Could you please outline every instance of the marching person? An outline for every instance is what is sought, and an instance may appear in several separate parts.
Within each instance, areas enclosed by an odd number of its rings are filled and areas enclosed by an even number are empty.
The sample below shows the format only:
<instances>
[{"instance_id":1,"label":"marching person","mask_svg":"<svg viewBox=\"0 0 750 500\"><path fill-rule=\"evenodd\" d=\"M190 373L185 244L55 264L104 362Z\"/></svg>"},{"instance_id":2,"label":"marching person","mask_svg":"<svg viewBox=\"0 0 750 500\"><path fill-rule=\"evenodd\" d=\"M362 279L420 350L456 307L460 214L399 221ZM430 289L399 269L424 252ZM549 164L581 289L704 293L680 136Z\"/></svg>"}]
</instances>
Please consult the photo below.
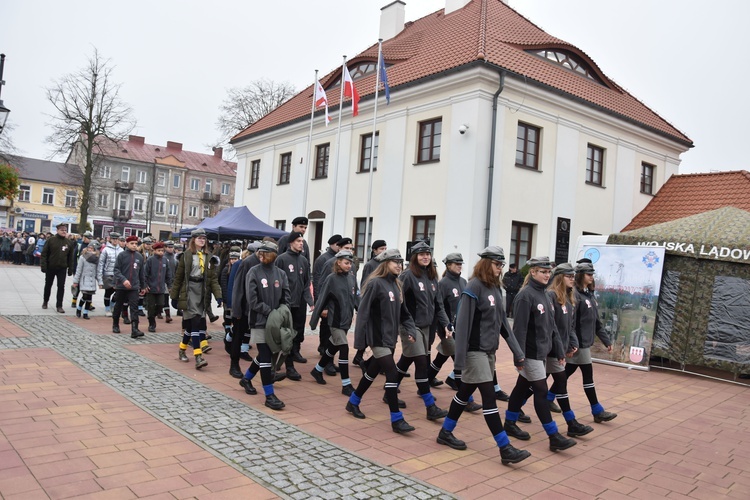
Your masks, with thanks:
<instances>
[{"instance_id":1,"label":"marching person","mask_svg":"<svg viewBox=\"0 0 750 500\"><path fill-rule=\"evenodd\" d=\"M387 249L387 245L386 241L381 239L382 240L376 240L372 243L371 248L372 249L369 260L363 267L362 276L360 282L360 286L362 286L371 273L377 268L380 263L380 261L376 258Z\"/></svg>"},{"instance_id":2,"label":"marching person","mask_svg":"<svg viewBox=\"0 0 750 500\"><path fill-rule=\"evenodd\" d=\"M182 340L179 346L178 358L182 361L189 361L186 352L189 342L192 347L195 360L195 367L198 371L208 364L202 354L210 349L206 337L206 314L210 307L212 293L217 298L218 307L222 307L222 297L217 274L214 270L216 263L206 249L207 237L204 229L199 228L191 231L191 237L186 249L180 257L172 286L170 290L170 296L173 308L183 310L183 323L185 327Z\"/></svg>"},{"instance_id":3,"label":"marching person","mask_svg":"<svg viewBox=\"0 0 750 500\"><path fill-rule=\"evenodd\" d=\"M161 241L154 244L152 249L153 253L146 261L145 266L145 282L147 286L147 292L145 298L145 304L149 326L148 325L148 332L156 332L156 316L161 313L164 303L164 296L171 286L174 278L166 258L164 256L164 245Z\"/></svg>"},{"instance_id":4,"label":"marching person","mask_svg":"<svg viewBox=\"0 0 750 500\"><path fill-rule=\"evenodd\" d=\"M75 251L75 242L71 241L67 236L67 224L61 223L57 227L57 232L55 236L49 238L42 251L40 264L42 273L45 273L45 282L42 309L47 309L53 283L57 279L56 310L59 313L65 313L62 307L65 289L66 272L68 277L73 275Z\"/></svg>"},{"instance_id":5,"label":"marching person","mask_svg":"<svg viewBox=\"0 0 750 500\"><path fill-rule=\"evenodd\" d=\"M461 253L449 253L442 261L447 266L439 282L439 290L445 312L448 317L451 324L455 326L457 307L463 291L466 286L467 282L461 275L462 267L464 262ZM435 379L440 369L450 356L454 358L455 346L452 353L446 354L441 343L438 347L438 352L430 366L429 377L432 386L436 386ZM454 370L447 379L448 385L457 390L461 377L460 369L458 373Z\"/></svg>"},{"instance_id":6,"label":"marching person","mask_svg":"<svg viewBox=\"0 0 750 500\"><path fill-rule=\"evenodd\" d=\"M466 443L452 435L457 423L473 392L478 388L482 398L483 413L487 425L500 451L501 463L505 465L517 463L529 457L530 453L512 446L502 424L495 397L493 378L500 335L504 338L513 355L515 366L520 367L525 361L523 352L511 330L502 306L502 297L500 277L505 259L503 249L498 246L488 246L479 255L480 259L475 266L470 280L460 297L456 327L456 345L455 366L462 373L461 383L451 403L450 410L437 437L437 442L459 450L466 450Z\"/></svg>"},{"instance_id":7,"label":"marching person","mask_svg":"<svg viewBox=\"0 0 750 500\"><path fill-rule=\"evenodd\" d=\"M112 304L115 287L114 268L117 256L123 251L125 244L125 238L116 232L110 232L104 248L101 252L97 268L97 280L99 284L99 288L104 289L105 317L112 317Z\"/></svg>"},{"instance_id":8,"label":"marching person","mask_svg":"<svg viewBox=\"0 0 750 500\"><path fill-rule=\"evenodd\" d=\"M352 251L342 250L336 254L333 266L333 273L327 277L323 285L310 321L310 327L314 332L320 317L326 317L331 330L329 344L319 362L312 370L311 374L318 384L326 384L323 374L323 370L333 359L335 355L339 354L339 368L342 384L342 394L349 396L354 392L349 375L348 355L349 349L347 334L352 324L354 311L359 305L359 292L357 288L355 276L350 273L354 258Z\"/></svg>"},{"instance_id":9,"label":"marching person","mask_svg":"<svg viewBox=\"0 0 750 500\"><path fill-rule=\"evenodd\" d=\"M313 265L313 271L312 280L314 297L317 297L324 280L327 273L329 261L334 258L340 249L338 242L342 240L342 235L336 234L328 238L328 248L315 261ZM330 328L325 318L322 318L320 325L318 352L322 355L328 343L330 336Z\"/></svg>"},{"instance_id":10,"label":"marching person","mask_svg":"<svg viewBox=\"0 0 750 500\"><path fill-rule=\"evenodd\" d=\"M416 341L417 329L404 301L401 285L397 278L402 269L403 259L398 249L387 249L381 256L381 263L364 284L356 321L354 347L358 349L370 348L373 354L365 372L356 389L350 396L345 409L356 418L362 419L366 418L359 407L362 398L380 372L384 371L386 378L385 395L390 411L392 430L397 433L407 433L416 429L406 422L399 408L397 395L398 387L398 374L392 353L399 335L399 326L404 328L412 342Z\"/></svg>"},{"instance_id":11,"label":"marching person","mask_svg":"<svg viewBox=\"0 0 750 500\"><path fill-rule=\"evenodd\" d=\"M174 277L176 271L177 261L175 255L175 243L171 240L164 241L164 258L166 261L171 276ZM169 295L169 288L171 288L171 282L165 292L163 301L164 305L163 310L165 317L165 323L171 323L173 320L171 316L171 309Z\"/></svg>"},{"instance_id":12,"label":"marching person","mask_svg":"<svg viewBox=\"0 0 750 500\"><path fill-rule=\"evenodd\" d=\"M75 250L74 265L74 274L78 273L77 272L77 266L81 256L83 252L87 248L94 237L92 231L85 231L82 236L80 241L77 242ZM71 307L76 308L77 306L77 301L80 290L78 289L77 293L73 293Z\"/></svg>"},{"instance_id":13,"label":"marching person","mask_svg":"<svg viewBox=\"0 0 750 500\"><path fill-rule=\"evenodd\" d=\"M598 303L594 295L594 276L595 270L591 262L582 262L575 267L575 298L576 302L575 313L575 331L579 347L577 351L568 361L565 371L568 378L580 367L582 375L584 391L589 401L595 422L600 423L610 421L617 417L616 413L606 411L598 400L593 377L593 367L590 349L597 335L610 353L612 349L612 343L601 322L598 312Z\"/></svg>"},{"instance_id":14,"label":"marching person","mask_svg":"<svg viewBox=\"0 0 750 500\"><path fill-rule=\"evenodd\" d=\"M99 257L99 243L95 240L91 240L88 245L84 248L79 258L74 279L74 286L81 294L81 299L76 306L76 316L87 320L90 319L88 314L91 310L92 298L97 289L97 272Z\"/></svg>"},{"instance_id":15,"label":"marching person","mask_svg":"<svg viewBox=\"0 0 750 500\"><path fill-rule=\"evenodd\" d=\"M281 256L287 251L292 240L292 233L299 233L303 235L306 233L308 226L308 217L300 216L292 219L292 230L290 233L279 238L278 243L278 255ZM307 241L303 239L303 247L300 253L307 259L308 263L311 263L311 255Z\"/></svg>"},{"instance_id":16,"label":"marching person","mask_svg":"<svg viewBox=\"0 0 750 500\"><path fill-rule=\"evenodd\" d=\"M534 408L548 437L551 451L565 450L577 444L575 440L564 437L558 431L557 426L552 418L547 397L548 391L546 379L545 361L550 354L562 367L565 357L564 350L556 330L553 302L545 291L551 272L552 265L548 257L535 257L526 262L530 268L524 283L514 302L515 313L513 331L523 354L524 361L515 386L510 396L504 429L508 435L521 440L530 440L530 434L517 426L521 408L527 397L529 390L533 390Z\"/></svg>"},{"instance_id":17,"label":"marching person","mask_svg":"<svg viewBox=\"0 0 750 500\"><path fill-rule=\"evenodd\" d=\"M232 267L240 259L240 255L239 247L232 247L227 255L227 262L220 269L219 281L224 299L223 316L224 340L226 352L230 354L230 344L233 331L233 323L230 305L230 300L231 292L228 287L229 285L229 277Z\"/></svg>"},{"instance_id":18,"label":"marching person","mask_svg":"<svg viewBox=\"0 0 750 500\"><path fill-rule=\"evenodd\" d=\"M502 281L506 297L506 310L509 318L513 318L513 303L523 284L524 278L522 274L518 271L516 262L509 265L509 271L505 273Z\"/></svg>"},{"instance_id":19,"label":"marching person","mask_svg":"<svg viewBox=\"0 0 750 500\"><path fill-rule=\"evenodd\" d=\"M229 374L235 378L242 379L243 375L239 363L239 359L252 360L248 353L250 338L250 331L248 321L249 312L247 308L247 302L245 294L245 285L247 274L252 267L260 264L260 254L259 250L260 244L251 242L248 246L249 255L234 264L231 269L227 289L232 291L228 298L228 306L231 312L233 325L232 330L232 337L230 343L230 365ZM248 394L256 394L256 390L249 383L249 387L253 390Z\"/></svg>"},{"instance_id":20,"label":"marching person","mask_svg":"<svg viewBox=\"0 0 750 500\"><path fill-rule=\"evenodd\" d=\"M145 292L144 260L142 254L137 251L138 241L138 236L128 236L126 240L126 249L117 256L114 268L116 299L113 314L113 333L120 333L119 321L124 305L128 303L131 319L131 338L143 337L144 333L138 329L138 300Z\"/></svg>"}]
</instances>

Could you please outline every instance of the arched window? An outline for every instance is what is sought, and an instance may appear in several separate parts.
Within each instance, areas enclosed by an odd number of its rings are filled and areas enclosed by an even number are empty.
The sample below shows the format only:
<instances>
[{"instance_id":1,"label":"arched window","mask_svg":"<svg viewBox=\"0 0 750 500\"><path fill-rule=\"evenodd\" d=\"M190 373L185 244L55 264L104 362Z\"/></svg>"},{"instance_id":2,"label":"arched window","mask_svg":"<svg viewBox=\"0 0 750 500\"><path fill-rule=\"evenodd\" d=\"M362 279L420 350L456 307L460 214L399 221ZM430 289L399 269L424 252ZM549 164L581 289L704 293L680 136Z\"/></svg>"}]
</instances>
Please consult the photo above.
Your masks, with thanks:
<instances>
[{"instance_id":1,"label":"arched window","mask_svg":"<svg viewBox=\"0 0 750 500\"><path fill-rule=\"evenodd\" d=\"M526 52L536 55L561 66L567 69L575 72L589 79L598 83L603 84L601 80L590 67L587 63L582 60L572 53L559 49L533 49Z\"/></svg>"},{"instance_id":2,"label":"arched window","mask_svg":"<svg viewBox=\"0 0 750 500\"><path fill-rule=\"evenodd\" d=\"M351 76L354 81L365 76L376 72L377 68L377 61L362 61L348 68ZM327 85L326 90L340 86L341 78L341 74L337 78ZM385 63L386 68L390 67L390 64Z\"/></svg>"}]
</instances>

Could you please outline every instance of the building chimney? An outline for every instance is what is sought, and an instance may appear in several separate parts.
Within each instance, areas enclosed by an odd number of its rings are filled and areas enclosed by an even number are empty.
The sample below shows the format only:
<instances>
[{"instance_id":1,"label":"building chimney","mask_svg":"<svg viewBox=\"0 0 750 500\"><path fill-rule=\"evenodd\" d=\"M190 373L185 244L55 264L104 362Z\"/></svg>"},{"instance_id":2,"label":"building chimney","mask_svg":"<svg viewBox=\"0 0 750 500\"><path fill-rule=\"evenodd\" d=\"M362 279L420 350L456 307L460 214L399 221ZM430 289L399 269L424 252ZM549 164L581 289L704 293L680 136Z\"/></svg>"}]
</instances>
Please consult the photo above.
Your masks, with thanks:
<instances>
[{"instance_id":1,"label":"building chimney","mask_svg":"<svg viewBox=\"0 0 750 500\"><path fill-rule=\"evenodd\" d=\"M223 157L223 148L221 147L213 147L212 150L214 154L214 156L220 159Z\"/></svg>"},{"instance_id":2,"label":"building chimney","mask_svg":"<svg viewBox=\"0 0 750 500\"><path fill-rule=\"evenodd\" d=\"M380 28L379 36L385 41L394 37L404 29L405 23L405 3L400 0L396 0L381 9Z\"/></svg>"},{"instance_id":3,"label":"building chimney","mask_svg":"<svg viewBox=\"0 0 750 500\"><path fill-rule=\"evenodd\" d=\"M446 0L444 10L444 14L447 15L453 12L462 8L472 0Z\"/></svg>"},{"instance_id":4,"label":"building chimney","mask_svg":"<svg viewBox=\"0 0 750 500\"><path fill-rule=\"evenodd\" d=\"M182 151L182 143L175 142L171 141L167 141L167 149L175 149L179 151Z\"/></svg>"},{"instance_id":5,"label":"building chimney","mask_svg":"<svg viewBox=\"0 0 750 500\"><path fill-rule=\"evenodd\" d=\"M145 142L145 138L142 136L133 135L129 135L128 137L128 141L137 144L143 145Z\"/></svg>"}]
</instances>

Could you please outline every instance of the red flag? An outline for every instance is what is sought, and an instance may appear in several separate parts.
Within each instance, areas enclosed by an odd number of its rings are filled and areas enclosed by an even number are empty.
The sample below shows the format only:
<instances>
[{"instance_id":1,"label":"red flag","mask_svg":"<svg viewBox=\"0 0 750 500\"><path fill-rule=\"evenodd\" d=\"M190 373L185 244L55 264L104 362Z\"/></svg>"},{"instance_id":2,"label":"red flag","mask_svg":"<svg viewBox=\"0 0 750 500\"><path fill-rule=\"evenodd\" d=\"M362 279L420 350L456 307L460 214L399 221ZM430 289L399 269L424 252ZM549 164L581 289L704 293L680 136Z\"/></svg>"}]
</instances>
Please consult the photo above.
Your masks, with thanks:
<instances>
[{"instance_id":1,"label":"red flag","mask_svg":"<svg viewBox=\"0 0 750 500\"><path fill-rule=\"evenodd\" d=\"M315 100L315 106L318 107L325 105L326 127L331 120L331 119L328 113L328 107L327 96L320 82L316 80L316 86L314 98Z\"/></svg>"},{"instance_id":2,"label":"red flag","mask_svg":"<svg viewBox=\"0 0 750 500\"><path fill-rule=\"evenodd\" d=\"M344 96L352 99L352 116L358 116L358 105L360 97L355 86L354 86L352 78L346 66L344 66L343 83L344 81Z\"/></svg>"}]
</instances>

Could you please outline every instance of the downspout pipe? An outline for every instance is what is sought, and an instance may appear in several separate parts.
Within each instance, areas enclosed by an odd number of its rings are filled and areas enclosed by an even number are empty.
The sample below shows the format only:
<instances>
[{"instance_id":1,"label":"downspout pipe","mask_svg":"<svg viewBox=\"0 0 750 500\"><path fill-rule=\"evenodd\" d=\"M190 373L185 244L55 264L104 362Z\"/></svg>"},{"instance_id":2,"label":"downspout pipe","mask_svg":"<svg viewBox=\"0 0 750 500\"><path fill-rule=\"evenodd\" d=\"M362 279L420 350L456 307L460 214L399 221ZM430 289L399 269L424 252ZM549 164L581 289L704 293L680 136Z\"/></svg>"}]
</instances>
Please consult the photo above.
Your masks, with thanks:
<instances>
[{"instance_id":1,"label":"downspout pipe","mask_svg":"<svg viewBox=\"0 0 750 500\"><path fill-rule=\"evenodd\" d=\"M492 120L491 131L490 154L488 172L486 215L485 230L484 247L489 246L490 229L491 219L492 203L493 183L495 158L496 140L497 120L498 102L499 96L504 89L505 71L501 69L499 71L499 86L493 97Z\"/></svg>"}]
</instances>

